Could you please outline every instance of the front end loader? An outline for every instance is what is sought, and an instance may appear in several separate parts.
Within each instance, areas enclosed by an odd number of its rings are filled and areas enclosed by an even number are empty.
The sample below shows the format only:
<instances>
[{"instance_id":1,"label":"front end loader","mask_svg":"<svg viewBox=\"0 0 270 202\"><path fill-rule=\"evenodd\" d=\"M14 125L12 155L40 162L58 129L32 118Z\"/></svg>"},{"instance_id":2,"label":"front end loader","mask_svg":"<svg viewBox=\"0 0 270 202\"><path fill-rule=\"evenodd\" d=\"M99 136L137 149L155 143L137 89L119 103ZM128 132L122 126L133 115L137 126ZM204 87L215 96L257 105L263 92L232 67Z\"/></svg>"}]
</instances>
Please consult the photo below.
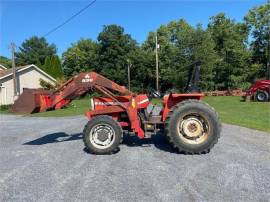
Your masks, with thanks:
<instances>
[{"instance_id":1,"label":"front end loader","mask_svg":"<svg viewBox=\"0 0 270 202\"><path fill-rule=\"evenodd\" d=\"M40 89L36 90L26 90L18 99L12 108L13 112L23 112L34 113L51 110L57 110L67 105L74 99L91 91L97 91L105 95L101 97L95 97L90 100L91 108L85 114L89 121L86 125L83 131L83 140L86 147L91 153L98 154L109 154L115 152L122 141L124 132L127 131L136 135L140 138L145 138L150 137L159 131L163 131L169 143L180 152L188 154L197 154L208 153L213 146L217 143L221 130L221 125L219 121L218 116L214 109L202 101L204 95L200 93L189 93L183 94L171 93L163 97L163 107L151 104L147 94L136 94L106 78L94 72L81 73L69 80L54 92L42 92ZM30 104L25 99L32 100Z\"/></svg>"}]
</instances>

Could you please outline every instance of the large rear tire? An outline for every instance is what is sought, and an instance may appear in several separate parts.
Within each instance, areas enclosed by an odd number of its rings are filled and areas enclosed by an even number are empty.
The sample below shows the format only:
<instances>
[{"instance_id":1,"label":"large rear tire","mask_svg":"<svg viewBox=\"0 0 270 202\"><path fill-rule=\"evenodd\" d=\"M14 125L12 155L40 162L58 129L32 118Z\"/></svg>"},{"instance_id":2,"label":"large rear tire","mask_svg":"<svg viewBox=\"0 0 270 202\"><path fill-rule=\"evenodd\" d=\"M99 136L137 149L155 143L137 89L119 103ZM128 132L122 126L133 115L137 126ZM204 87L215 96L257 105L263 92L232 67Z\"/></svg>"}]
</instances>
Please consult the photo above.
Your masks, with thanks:
<instances>
[{"instance_id":1,"label":"large rear tire","mask_svg":"<svg viewBox=\"0 0 270 202\"><path fill-rule=\"evenodd\" d=\"M208 153L212 147L216 144L220 136L221 126L217 113L207 104L197 100L187 100L176 104L170 112L166 121L165 129L165 133L169 141L175 149L176 148L179 152L181 152L188 154L197 154Z\"/></svg>"},{"instance_id":2,"label":"large rear tire","mask_svg":"<svg viewBox=\"0 0 270 202\"><path fill-rule=\"evenodd\" d=\"M86 125L83 132L83 140L86 147L89 152L95 154L109 154L113 153L117 151L120 143L121 143L123 136L123 134L121 126L116 121L112 119L112 117L105 115L100 115L102 116L97 116L90 120Z\"/></svg>"}]
</instances>

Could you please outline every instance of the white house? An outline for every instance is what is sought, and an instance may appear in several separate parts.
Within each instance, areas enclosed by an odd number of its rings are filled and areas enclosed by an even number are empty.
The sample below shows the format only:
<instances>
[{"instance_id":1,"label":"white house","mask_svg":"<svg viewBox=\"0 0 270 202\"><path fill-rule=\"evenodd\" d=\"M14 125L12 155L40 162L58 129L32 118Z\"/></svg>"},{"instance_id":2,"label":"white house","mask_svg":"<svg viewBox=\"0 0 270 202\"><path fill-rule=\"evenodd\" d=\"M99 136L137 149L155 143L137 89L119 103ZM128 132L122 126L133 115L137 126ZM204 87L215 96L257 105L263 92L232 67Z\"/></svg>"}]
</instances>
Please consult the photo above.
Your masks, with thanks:
<instances>
[{"instance_id":1,"label":"white house","mask_svg":"<svg viewBox=\"0 0 270 202\"><path fill-rule=\"evenodd\" d=\"M19 95L23 92L23 88L41 88L40 82L40 78L41 79L52 84L55 84L56 80L45 72L36 66L32 64L30 65L16 67L16 73L17 91ZM11 68L7 69L2 64L0 67L0 105L4 105L13 104L14 102L14 94L13 73L13 69Z\"/></svg>"}]
</instances>

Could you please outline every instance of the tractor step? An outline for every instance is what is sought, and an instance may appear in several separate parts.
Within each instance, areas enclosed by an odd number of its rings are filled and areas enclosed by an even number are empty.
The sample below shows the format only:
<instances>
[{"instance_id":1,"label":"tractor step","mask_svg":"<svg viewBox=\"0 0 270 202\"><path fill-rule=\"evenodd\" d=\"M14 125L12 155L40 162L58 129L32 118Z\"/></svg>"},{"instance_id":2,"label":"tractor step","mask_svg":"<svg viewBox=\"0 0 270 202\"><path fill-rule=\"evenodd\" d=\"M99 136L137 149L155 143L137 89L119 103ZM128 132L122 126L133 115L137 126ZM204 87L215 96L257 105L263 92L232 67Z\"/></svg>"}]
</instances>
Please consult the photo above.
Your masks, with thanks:
<instances>
[{"instance_id":1,"label":"tractor step","mask_svg":"<svg viewBox=\"0 0 270 202\"><path fill-rule=\"evenodd\" d=\"M151 136L155 133L149 132L145 132L145 134L144 138L151 138Z\"/></svg>"},{"instance_id":2,"label":"tractor step","mask_svg":"<svg viewBox=\"0 0 270 202\"><path fill-rule=\"evenodd\" d=\"M152 134L156 134L160 129L156 126L164 123L161 120L161 116L152 116L149 121L144 121L143 123L144 125L145 137L151 137Z\"/></svg>"},{"instance_id":3,"label":"tractor step","mask_svg":"<svg viewBox=\"0 0 270 202\"><path fill-rule=\"evenodd\" d=\"M154 116L150 116L148 121L144 121L144 123L145 123L148 124L146 123L152 124L150 123L155 124L162 124L163 123L161 119L162 119L162 116L160 115L156 115Z\"/></svg>"}]
</instances>

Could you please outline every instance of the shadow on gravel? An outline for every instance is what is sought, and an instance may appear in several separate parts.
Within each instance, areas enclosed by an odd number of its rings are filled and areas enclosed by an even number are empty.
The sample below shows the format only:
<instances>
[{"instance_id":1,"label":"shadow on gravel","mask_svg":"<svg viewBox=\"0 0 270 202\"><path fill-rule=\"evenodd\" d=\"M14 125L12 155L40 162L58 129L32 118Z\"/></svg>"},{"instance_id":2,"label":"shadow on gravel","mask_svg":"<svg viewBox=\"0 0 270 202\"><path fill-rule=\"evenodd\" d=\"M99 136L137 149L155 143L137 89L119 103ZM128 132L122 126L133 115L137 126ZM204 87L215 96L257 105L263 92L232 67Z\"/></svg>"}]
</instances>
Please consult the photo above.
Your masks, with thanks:
<instances>
[{"instance_id":1,"label":"shadow on gravel","mask_svg":"<svg viewBox=\"0 0 270 202\"><path fill-rule=\"evenodd\" d=\"M168 143L163 135L159 133L159 134L154 135L150 138L140 139L136 136L132 136L126 135L124 137L123 143L121 144L124 144L130 147L151 147L151 145L153 145L158 149L167 152L174 153L178 153L176 149L172 148L170 144Z\"/></svg>"},{"instance_id":2,"label":"shadow on gravel","mask_svg":"<svg viewBox=\"0 0 270 202\"><path fill-rule=\"evenodd\" d=\"M85 147L83 150L85 153L93 155L100 155L100 156L104 155L104 156L108 155L112 155L117 154L120 150L119 146L115 151L114 151L108 154L96 154L92 153Z\"/></svg>"},{"instance_id":3,"label":"shadow on gravel","mask_svg":"<svg viewBox=\"0 0 270 202\"><path fill-rule=\"evenodd\" d=\"M177 151L171 147L162 134L153 135L151 138L140 139L136 136L133 135L133 136L125 134L122 144L129 146L127 147L151 147L152 145L161 150L164 151L172 153L177 153ZM73 134L69 135L63 132L59 132L55 133L49 134L34 140L25 143L22 145L42 145L46 144L59 143L69 141L79 140L82 139L82 133ZM88 152L85 148L84 151L88 153ZM115 152L116 153L119 151Z\"/></svg>"},{"instance_id":4,"label":"shadow on gravel","mask_svg":"<svg viewBox=\"0 0 270 202\"><path fill-rule=\"evenodd\" d=\"M57 132L59 133L54 133L46 135L42 137L25 143L22 145L41 145L54 143L58 143L68 141L70 141L82 139L82 133L75 134L69 135L63 132Z\"/></svg>"}]
</instances>

